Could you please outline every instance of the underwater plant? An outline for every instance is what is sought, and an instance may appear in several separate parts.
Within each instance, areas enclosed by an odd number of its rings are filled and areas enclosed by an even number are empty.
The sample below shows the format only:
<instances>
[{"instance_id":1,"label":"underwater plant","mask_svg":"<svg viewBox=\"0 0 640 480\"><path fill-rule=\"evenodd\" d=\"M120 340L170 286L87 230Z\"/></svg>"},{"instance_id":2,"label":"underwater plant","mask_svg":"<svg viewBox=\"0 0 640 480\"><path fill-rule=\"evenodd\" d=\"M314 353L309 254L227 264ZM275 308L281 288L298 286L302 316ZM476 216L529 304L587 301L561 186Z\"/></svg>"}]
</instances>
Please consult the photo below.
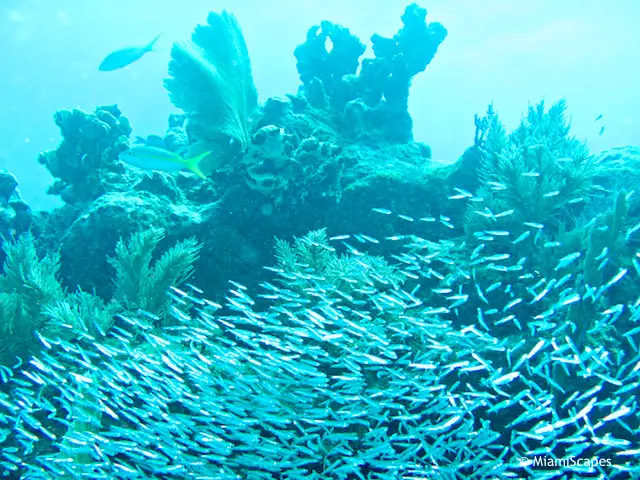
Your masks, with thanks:
<instances>
[{"instance_id":1,"label":"underwater plant","mask_svg":"<svg viewBox=\"0 0 640 480\"><path fill-rule=\"evenodd\" d=\"M114 282L114 299L128 311L144 310L152 314L161 316L166 313L166 307L169 300L167 293L170 287L174 285L180 285L190 278L194 271L193 265L197 260L201 246L194 237L181 241L163 253L161 257L152 264L152 260L159 243L164 239L165 235L161 229L155 228L135 232L126 243L122 238L118 243L115 250L115 256L108 260L116 271Z\"/></svg>"},{"instance_id":2,"label":"underwater plant","mask_svg":"<svg viewBox=\"0 0 640 480\"><path fill-rule=\"evenodd\" d=\"M482 187L477 195L482 201L469 207L467 221L473 222L473 228L479 229L493 224L490 216L476 215L476 210L498 213L515 207L515 213L507 220L516 223L524 221L544 223L555 231L571 229L573 225L566 223L570 217L563 214L571 211L575 217L595 193L594 179L601 170L597 161L583 142L570 135L570 127L566 119L566 102L562 99L546 110L544 102L529 107L528 112L514 132L508 133L491 107L486 118L479 120L486 130L479 134L484 138L480 146L483 154L479 174Z\"/></svg>"},{"instance_id":3,"label":"underwater plant","mask_svg":"<svg viewBox=\"0 0 640 480\"><path fill-rule=\"evenodd\" d=\"M257 92L253 80L250 60L243 34L235 16L223 10L223 13L209 13L206 25L199 25L193 33L190 41L176 42L171 51L172 58L169 64L170 77L164 83L172 103L187 114L188 120L187 129L194 139L203 143L201 150L206 151L220 148L228 145L231 140L236 144L241 152L245 152L250 142L250 117L257 106Z\"/></svg>"},{"instance_id":4,"label":"underwater plant","mask_svg":"<svg viewBox=\"0 0 640 480\"><path fill-rule=\"evenodd\" d=\"M5 241L3 247L5 254L3 272L0 276L0 365L18 355L27 357L33 349L36 330L45 331L50 327L49 319L45 312L48 307L65 298L65 291L58 278L60 255L50 253L41 258L37 254L34 237L29 233L24 233L15 242Z\"/></svg>"},{"instance_id":5,"label":"underwater plant","mask_svg":"<svg viewBox=\"0 0 640 480\"><path fill-rule=\"evenodd\" d=\"M309 232L304 237L296 237L293 244L276 238L275 253L279 266L289 274L297 275L301 287L318 281L327 283L328 288L336 288L345 292L351 292L366 287L369 282L369 277L375 279L380 286L385 285L397 288L407 279L399 272L395 266L391 265L382 257L362 254L351 246L348 254L338 254L330 242L325 228Z\"/></svg>"},{"instance_id":6,"label":"underwater plant","mask_svg":"<svg viewBox=\"0 0 640 480\"><path fill-rule=\"evenodd\" d=\"M161 321L167 314L166 308L170 301L168 294L169 287L182 284L194 273L193 264L197 261L200 245L193 238L178 242L166 251L151 265L151 260L164 236L161 229L148 229L133 234L127 243L123 239L117 244L115 256L108 261L116 271L113 297L106 302L97 295L79 290L69 294L59 278L60 258L59 254L48 254L41 258L37 255L35 237L30 233L22 234L15 242L5 241L3 246L6 256L0 281L0 365L12 360L17 355L25 357L38 351L43 343L41 338L64 339L73 339L84 334L94 335L107 332L114 323L114 316L119 313L134 312L141 308L152 315L157 315Z\"/></svg>"}]
</instances>

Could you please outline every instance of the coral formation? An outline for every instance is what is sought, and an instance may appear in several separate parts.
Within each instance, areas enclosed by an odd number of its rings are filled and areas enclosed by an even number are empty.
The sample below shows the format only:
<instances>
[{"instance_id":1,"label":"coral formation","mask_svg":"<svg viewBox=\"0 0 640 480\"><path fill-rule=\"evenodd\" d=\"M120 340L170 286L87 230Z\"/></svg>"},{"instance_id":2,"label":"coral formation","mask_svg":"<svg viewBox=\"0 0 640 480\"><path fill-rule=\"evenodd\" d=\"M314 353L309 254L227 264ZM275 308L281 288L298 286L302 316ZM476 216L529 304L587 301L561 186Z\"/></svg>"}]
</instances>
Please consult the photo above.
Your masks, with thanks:
<instances>
[{"instance_id":1,"label":"coral formation","mask_svg":"<svg viewBox=\"0 0 640 480\"><path fill-rule=\"evenodd\" d=\"M126 244L122 239L117 243L115 256L107 261L115 270L112 298L106 302L100 296L78 289L70 294L62 284L60 278L61 257L57 252L48 254L41 258L37 255L35 238L29 233L19 236L15 242L5 241L4 248L6 257L0 277L0 365L13 360L16 356L25 357L37 351L42 344L49 345L42 338L63 338L69 340L80 337L86 333L93 335L108 331L112 324L116 313L134 312L143 307L149 314L158 316L159 324L167 315L168 290L170 286L184 282L193 274L193 265L196 261L200 247L193 238L172 245L151 267L151 258L165 234L159 229L150 229L134 233Z\"/></svg>"},{"instance_id":2,"label":"coral formation","mask_svg":"<svg viewBox=\"0 0 640 480\"><path fill-rule=\"evenodd\" d=\"M201 247L194 238L189 239L179 242L167 251L151 266L151 262L154 252L165 236L163 231L156 228L143 231L136 232L126 244L121 238L116 247L115 254L109 261L116 271L114 298L117 302L128 310L135 311L139 309L158 315L162 314L166 315L166 308L168 300L166 293L172 285L181 285L193 275L194 268L193 264L198 260L198 253Z\"/></svg>"},{"instance_id":3,"label":"coral formation","mask_svg":"<svg viewBox=\"0 0 640 480\"><path fill-rule=\"evenodd\" d=\"M167 132L135 140L184 155L195 150L218 149L206 182L189 175L134 171L116 159L128 147L131 127L116 107L99 107L95 113L60 111L55 117L64 139L58 148L39 157L58 180L51 190L67 203L51 212L29 213L9 172L0 172L0 208L5 257L0 283L0 419L0 471L40 478L200 477L205 478L508 478L550 475L547 468L518 460L540 452L552 458L601 456L615 461L597 471L609 479L617 472L637 479L639 349L640 207L638 200L639 150L629 147L595 156L571 134L564 103L532 105L518 127L509 133L492 107L475 121L476 133L456 163L434 162L429 146L413 141L407 103L411 79L429 65L447 32L440 24L426 22L426 10L411 4L402 16L403 28L392 38L372 37L374 57L359 63L365 46L344 27L327 22L310 29L305 43L295 50L302 86L300 93L258 103L247 50L238 22L229 13L211 14L187 42L174 45L167 88L181 114L170 115ZM567 475L596 474L596 469L575 467Z\"/></svg>"},{"instance_id":4,"label":"coral formation","mask_svg":"<svg viewBox=\"0 0 640 480\"><path fill-rule=\"evenodd\" d=\"M385 285L390 289L398 289L406 279L393 265L389 265L384 258L360 253L353 247L349 246L349 254L339 255L330 242L325 228L317 231L312 231L301 237L296 237L293 246L288 241L277 239L275 247L277 260L280 267L289 274L299 276L301 281L296 284L296 289L304 290L313 286L314 281L321 280L332 288L355 294L361 293L355 286L364 284L368 278L375 279L379 285ZM308 278L309 282L304 282L305 272L313 271L314 276Z\"/></svg>"},{"instance_id":5,"label":"coral formation","mask_svg":"<svg viewBox=\"0 0 640 480\"><path fill-rule=\"evenodd\" d=\"M32 213L30 208L23 200L18 189L18 182L15 176L6 170L0 170L0 238L7 238L16 237L29 230L32 222Z\"/></svg>"},{"instance_id":6,"label":"coral formation","mask_svg":"<svg viewBox=\"0 0 640 480\"><path fill-rule=\"evenodd\" d=\"M434 57L439 46L447 35L446 29L439 23L426 23L427 11L414 3L407 7L401 18L403 26L393 38L386 38L376 34L371 38L375 58L363 59L360 72L356 75L360 56L364 53L365 47L348 29L326 21L310 29L305 43L296 48L297 67L304 86L304 94L311 106L321 108L329 104L336 109L337 123L351 139L362 140L364 136L369 140L375 137L391 142L403 143L412 140L412 122L408 110L409 89L412 77L425 70ZM367 135L367 129L376 129L376 135ZM331 51L327 46L327 40L331 40Z\"/></svg>"},{"instance_id":7,"label":"coral formation","mask_svg":"<svg viewBox=\"0 0 640 480\"><path fill-rule=\"evenodd\" d=\"M561 229L570 229L573 225L559 224L558 217L566 218L562 213L571 211L576 217L594 193L594 180L599 171L599 164L583 143L571 136L565 117L566 106L564 101L560 101L545 112L544 102L529 108L528 113L517 129L508 134L495 113L491 108L483 122L486 126L481 147L483 155L478 173L484 186L479 193L482 203L469 207L473 221L491 225L493 221L490 216L478 215L472 212L479 209L496 213L506 210L509 205L518 205L515 213L507 219L514 223L525 221L543 223L557 231Z\"/></svg>"},{"instance_id":8,"label":"coral formation","mask_svg":"<svg viewBox=\"0 0 640 480\"><path fill-rule=\"evenodd\" d=\"M207 19L207 24L198 26L195 30L190 41L175 43L171 51L172 59L169 65L170 78L164 81L172 103L186 113L189 120L188 129L195 139L206 145L200 146L201 151L224 149L232 139L240 152L245 152L250 140L250 117L257 105L257 92L253 82L250 59L242 32L236 18L228 12L216 13L211 12Z\"/></svg>"},{"instance_id":9,"label":"coral formation","mask_svg":"<svg viewBox=\"0 0 640 480\"><path fill-rule=\"evenodd\" d=\"M123 116L117 106L99 106L94 113L89 114L77 109L71 110L61 110L55 113L54 119L61 132L63 139L57 149L42 153L37 160L47 168L56 181L49 189L50 194L60 196L67 204L85 203L96 199L106 191L105 183L114 182L118 183L124 170L116 161L119 153L127 149L131 127L127 118Z\"/></svg>"},{"instance_id":10,"label":"coral formation","mask_svg":"<svg viewBox=\"0 0 640 480\"><path fill-rule=\"evenodd\" d=\"M297 69L305 90L305 96L313 107L327 107L328 98L334 100L333 94L339 87L344 77L348 75L355 75L359 65L359 60L366 48L357 37L353 36L348 29L324 20L320 25L312 27L308 30L306 42L295 49L294 54L297 60ZM330 51L327 49L330 42Z\"/></svg>"},{"instance_id":11,"label":"coral formation","mask_svg":"<svg viewBox=\"0 0 640 480\"><path fill-rule=\"evenodd\" d=\"M50 253L41 258L37 255L33 235L28 233L19 237L14 244L5 240L3 247L6 257L3 266L3 272L0 276L0 330L2 334L0 345L0 358L3 364L14 359L16 355L28 356L33 350L35 330L47 332L48 328L59 328L56 324L48 324L45 308L63 299L65 292L58 279L59 263L59 256Z\"/></svg>"}]
</instances>

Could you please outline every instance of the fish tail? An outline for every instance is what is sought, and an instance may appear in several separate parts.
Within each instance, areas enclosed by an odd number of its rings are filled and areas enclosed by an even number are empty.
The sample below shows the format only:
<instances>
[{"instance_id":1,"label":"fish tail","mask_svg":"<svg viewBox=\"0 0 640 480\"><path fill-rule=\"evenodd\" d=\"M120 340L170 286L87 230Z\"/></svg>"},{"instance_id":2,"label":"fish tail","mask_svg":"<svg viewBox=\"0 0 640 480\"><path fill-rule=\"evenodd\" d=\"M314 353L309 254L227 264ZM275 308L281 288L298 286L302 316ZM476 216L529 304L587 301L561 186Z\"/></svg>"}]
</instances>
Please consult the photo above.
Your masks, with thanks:
<instances>
[{"instance_id":1,"label":"fish tail","mask_svg":"<svg viewBox=\"0 0 640 480\"><path fill-rule=\"evenodd\" d=\"M164 32L162 32L156 37L145 47L145 51L150 52L148 51L153 51L154 46L158 39L162 36Z\"/></svg>"},{"instance_id":2,"label":"fish tail","mask_svg":"<svg viewBox=\"0 0 640 480\"><path fill-rule=\"evenodd\" d=\"M212 153L211 151L206 151L208 152L203 153L192 158L186 160L186 165L188 170L192 172L199 177L203 179L207 179L205 175L200 169L199 165L201 161Z\"/></svg>"}]
</instances>

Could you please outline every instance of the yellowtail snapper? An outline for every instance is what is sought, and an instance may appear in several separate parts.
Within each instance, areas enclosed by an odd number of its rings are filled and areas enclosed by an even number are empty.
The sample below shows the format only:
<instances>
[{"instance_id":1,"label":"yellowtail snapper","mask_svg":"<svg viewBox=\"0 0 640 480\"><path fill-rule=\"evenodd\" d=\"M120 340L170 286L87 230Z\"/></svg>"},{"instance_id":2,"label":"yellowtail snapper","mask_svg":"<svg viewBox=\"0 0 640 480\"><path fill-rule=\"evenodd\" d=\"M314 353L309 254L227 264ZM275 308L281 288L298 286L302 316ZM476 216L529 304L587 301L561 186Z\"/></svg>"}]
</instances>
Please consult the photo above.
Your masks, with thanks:
<instances>
[{"instance_id":1,"label":"yellowtail snapper","mask_svg":"<svg viewBox=\"0 0 640 480\"><path fill-rule=\"evenodd\" d=\"M212 152L206 152L189 159L185 159L173 152L163 149L155 147L143 145L134 146L119 154L119 159L136 167L148 170L153 170L167 172L171 173L181 171L190 171L202 179L206 179L206 177L199 167L200 162Z\"/></svg>"}]
</instances>

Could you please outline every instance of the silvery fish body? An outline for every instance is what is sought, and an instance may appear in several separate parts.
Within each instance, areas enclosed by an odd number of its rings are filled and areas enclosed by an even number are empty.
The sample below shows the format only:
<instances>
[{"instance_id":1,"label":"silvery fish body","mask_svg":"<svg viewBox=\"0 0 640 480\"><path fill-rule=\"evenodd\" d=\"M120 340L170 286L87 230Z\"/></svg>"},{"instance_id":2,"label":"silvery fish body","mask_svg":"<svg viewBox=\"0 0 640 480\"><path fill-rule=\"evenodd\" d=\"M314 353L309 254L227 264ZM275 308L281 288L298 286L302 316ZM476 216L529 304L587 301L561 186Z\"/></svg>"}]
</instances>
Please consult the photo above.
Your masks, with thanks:
<instances>
[{"instance_id":1,"label":"silvery fish body","mask_svg":"<svg viewBox=\"0 0 640 480\"><path fill-rule=\"evenodd\" d=\"M131 147L131 148L119 154L119 159L139 168L150 170L154 170L166 172L175 172L187 169L186 162L177 154L161 148L144 145Z\"/></svg>"},{"instance_id":2,"label":"silvery fish body","mask_svg":"<svg viewBox=\"0 0 640 480\"><path fill-rule=\"evenodd\" d=\"M118 157L121 160L133 166L147 170L153 170L171 173L182 171L189 171L195 174L202 179L207 178L200 169L199 165L202 160L210 154L210 152L206 152L195 157L186 159L173 152L160 148L147 145L135 145L125 151L120 153Z\"/></svg>"},{"instance_id":3,"label":"silvery fish body","mask_svg":"<svg viewBox=\"0 0 640 480\"><path fill-rule=\"evenodd\" d=\"M154 40L144 47L128 47L117 50L108 55L102 62L99 67L99 71L113 71L125 67L138 60L147 53L153 50L153 46L162 34L159 34Z\"/></svg>"}]
</instances>

